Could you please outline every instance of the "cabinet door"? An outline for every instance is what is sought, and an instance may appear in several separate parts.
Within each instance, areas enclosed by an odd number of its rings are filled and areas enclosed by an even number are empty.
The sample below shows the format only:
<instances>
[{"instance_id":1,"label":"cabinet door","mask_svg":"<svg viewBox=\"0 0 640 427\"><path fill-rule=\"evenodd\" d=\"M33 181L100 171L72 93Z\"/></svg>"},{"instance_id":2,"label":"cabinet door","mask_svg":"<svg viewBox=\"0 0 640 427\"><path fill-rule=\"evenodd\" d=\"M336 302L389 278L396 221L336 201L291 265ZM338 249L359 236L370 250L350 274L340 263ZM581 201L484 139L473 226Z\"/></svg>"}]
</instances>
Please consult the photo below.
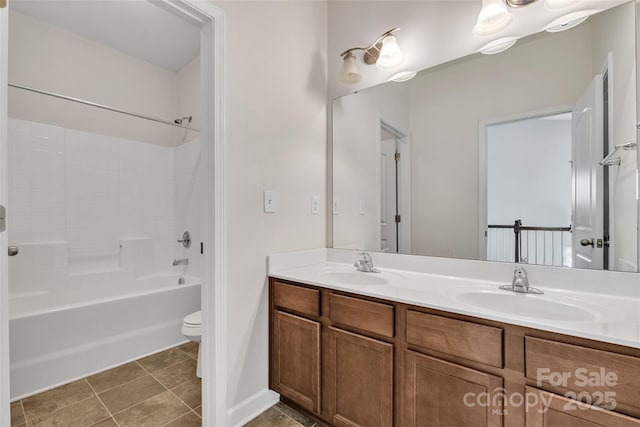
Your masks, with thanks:
<instances>
[{"instance_id":1,"label":"cabinet door","mask_svg":"<svg viewBox=\"0 0 640 427\"><path fill-rule=\"evenodd\" d=\"M528 405L526 415L526 427L640 427L640 420L574 401L564 397L530 387L526 387Z\"/></svg>"},{"instance_id":2,"label":"cabinet door","mask_svg":"<svg viewBox=\"0 0 640 427\"><path fill-rule=\"evenodd\" d=\"M434 427L498 427L502 425L502 411L503 381L499 377L410 351L406 351L404 392L405 406L404 412L405 425L411 427L429 426Z\"/></svg>"},{"instance_id":3,"label":"cabinet door","mask_svg":"<svg viewBox=\"0 0 640 427\"><path fill-rule=\"evenodd\" d=\"M271 350L272 388L285 397L314 413L318 414L320 410L320 323L276 310L274 311Z\"/></svg>"},{"instance_id":4,"label":"cabinet door","mask_svg":"<svg viewBox=\"0 0 640 427\"><path fill-rule=\"evenodd\" d=\"M387 343L334 328L329 328L329 341L327 355L328 386L330 391L327 393L329 409L334 425L338 427L392 427L393 420L393 345Z\"/></svg>"}]
</instances>

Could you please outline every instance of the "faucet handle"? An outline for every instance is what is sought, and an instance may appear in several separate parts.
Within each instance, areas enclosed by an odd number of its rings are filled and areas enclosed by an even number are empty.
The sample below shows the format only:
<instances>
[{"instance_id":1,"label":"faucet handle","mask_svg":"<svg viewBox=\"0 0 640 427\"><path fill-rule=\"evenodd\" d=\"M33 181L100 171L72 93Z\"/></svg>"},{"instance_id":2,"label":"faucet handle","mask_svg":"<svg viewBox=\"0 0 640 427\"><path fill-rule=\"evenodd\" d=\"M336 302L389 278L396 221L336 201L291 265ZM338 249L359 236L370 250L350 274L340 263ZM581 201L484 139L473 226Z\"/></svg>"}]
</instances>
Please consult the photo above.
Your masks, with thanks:
<instances>
[{"instance_id":1,"label":"faucet handle","mask_svg":"<svg viewBox=\"0 0 640 427\"><path fill-rule=\"evenodd\" d=\"M191 237L189 232L187 231L185 231L182 236L182 239L178 239L177 241L178 243L182 243L185 248L189 248L191 245Z\"/></svg>"}]
</instances>

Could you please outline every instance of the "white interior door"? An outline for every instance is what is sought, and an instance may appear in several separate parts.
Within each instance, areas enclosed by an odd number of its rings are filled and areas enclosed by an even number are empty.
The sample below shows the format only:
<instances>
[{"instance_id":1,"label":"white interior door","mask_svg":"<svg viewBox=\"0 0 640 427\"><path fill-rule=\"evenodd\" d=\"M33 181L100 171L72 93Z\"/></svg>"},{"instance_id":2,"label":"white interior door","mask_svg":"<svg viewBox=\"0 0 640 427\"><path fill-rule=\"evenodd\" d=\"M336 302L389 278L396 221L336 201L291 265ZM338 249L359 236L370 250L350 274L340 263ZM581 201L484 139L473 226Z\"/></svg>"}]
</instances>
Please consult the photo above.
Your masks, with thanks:
<instances>
[{"instance_id":1,"label":"white interior door","mask_svg":"<svg viewBox=\"0 0 640 427\"><path fill-rule=\"evenodd\" d=\"M381 141L381 202L380 206L381 210L380 214L381 222L380 227L381 233L380 250L384 252L396 253L398 246L397 226L395 221L395 217L397 210L397 191L396 162L395 158L397 150L397 143L395 138L389 138Z\"/></svg>"},{"instance_id":2,"label":"white interior door","mask_svg":"<svg viewBox=\"0 0 640 427\"><path fill-rule=\"evenodd\" d=\"M603 169L598 163L602 159L603 137L603 76L597 74L574 107L572 122L572 179L573 183L572 218L573 233L572 237L573 257L573 266L580 268L603 269L603 249L598 244L598 240L603 238Z\"/></svg>"},{"instance_id":3,"label":"white interior door","mask_svg":"<svg viewBox=\"0 0 640 427\"><path fill-rule=\"evenodd\" d=\"M8 306L8 267L7 250L8 244L7 231L0 231L0 426L10 426L10 416L9 403L10 399L9 388L9 329ZM8 176L7 165L7 155L8 151L7 134L8 115L7 111L8 79L8 69L7 65L8 55L8 9L6 0L0 0L0 205L7 207L8 195L7 180Z\"/></svg>"}]
</instances>

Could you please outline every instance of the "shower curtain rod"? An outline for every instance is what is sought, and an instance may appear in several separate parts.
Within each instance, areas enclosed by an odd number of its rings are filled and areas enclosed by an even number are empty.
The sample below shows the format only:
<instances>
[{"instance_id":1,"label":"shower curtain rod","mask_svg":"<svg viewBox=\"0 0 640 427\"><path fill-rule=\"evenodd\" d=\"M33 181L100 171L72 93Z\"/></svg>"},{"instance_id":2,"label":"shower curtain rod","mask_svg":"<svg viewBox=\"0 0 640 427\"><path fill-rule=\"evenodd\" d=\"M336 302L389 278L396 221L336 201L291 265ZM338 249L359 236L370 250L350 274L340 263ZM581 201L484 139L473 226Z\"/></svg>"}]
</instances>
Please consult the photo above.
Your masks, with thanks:
<instances>
[{"instance_id":1,"label":"shower curtain rod","mask_svg":"<svg viewBox=\"0 0 640 427\"><path fill-rule=\"evenodd\" d=\"M24 90L49 96L74 102L87 105L106 110L152 121L197 132L200 132L200 129L193 128L179 124L170 121L149 116L137 113L130 112L105 105L96 103L89 101L60 94L46 91L12 83L8 83L8 86L15 88Z\"/></svg>"}]
</instances>

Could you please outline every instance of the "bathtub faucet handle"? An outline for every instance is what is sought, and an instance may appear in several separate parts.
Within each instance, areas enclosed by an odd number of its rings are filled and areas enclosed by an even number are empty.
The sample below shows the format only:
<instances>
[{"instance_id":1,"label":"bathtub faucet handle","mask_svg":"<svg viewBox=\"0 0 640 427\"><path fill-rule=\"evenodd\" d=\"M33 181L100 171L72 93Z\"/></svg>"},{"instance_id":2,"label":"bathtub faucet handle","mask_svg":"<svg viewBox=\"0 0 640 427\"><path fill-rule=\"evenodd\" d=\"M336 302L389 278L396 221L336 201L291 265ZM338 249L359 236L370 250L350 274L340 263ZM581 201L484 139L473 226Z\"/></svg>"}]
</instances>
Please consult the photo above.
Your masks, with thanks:
<instances>
[{"instance_id":1,"label":"bathtub faucet handle","mask_svg":"<svg viewBox=\"0 0 640 427\"><path fill-rule=\"evenodd\" d=\"M182 243L185 248L189 248L191 245L191 240L190 233L187 231L185 231L182 236L182 239L178 239L177 241L178 243Z\"/></svg>"}]
</instances>

